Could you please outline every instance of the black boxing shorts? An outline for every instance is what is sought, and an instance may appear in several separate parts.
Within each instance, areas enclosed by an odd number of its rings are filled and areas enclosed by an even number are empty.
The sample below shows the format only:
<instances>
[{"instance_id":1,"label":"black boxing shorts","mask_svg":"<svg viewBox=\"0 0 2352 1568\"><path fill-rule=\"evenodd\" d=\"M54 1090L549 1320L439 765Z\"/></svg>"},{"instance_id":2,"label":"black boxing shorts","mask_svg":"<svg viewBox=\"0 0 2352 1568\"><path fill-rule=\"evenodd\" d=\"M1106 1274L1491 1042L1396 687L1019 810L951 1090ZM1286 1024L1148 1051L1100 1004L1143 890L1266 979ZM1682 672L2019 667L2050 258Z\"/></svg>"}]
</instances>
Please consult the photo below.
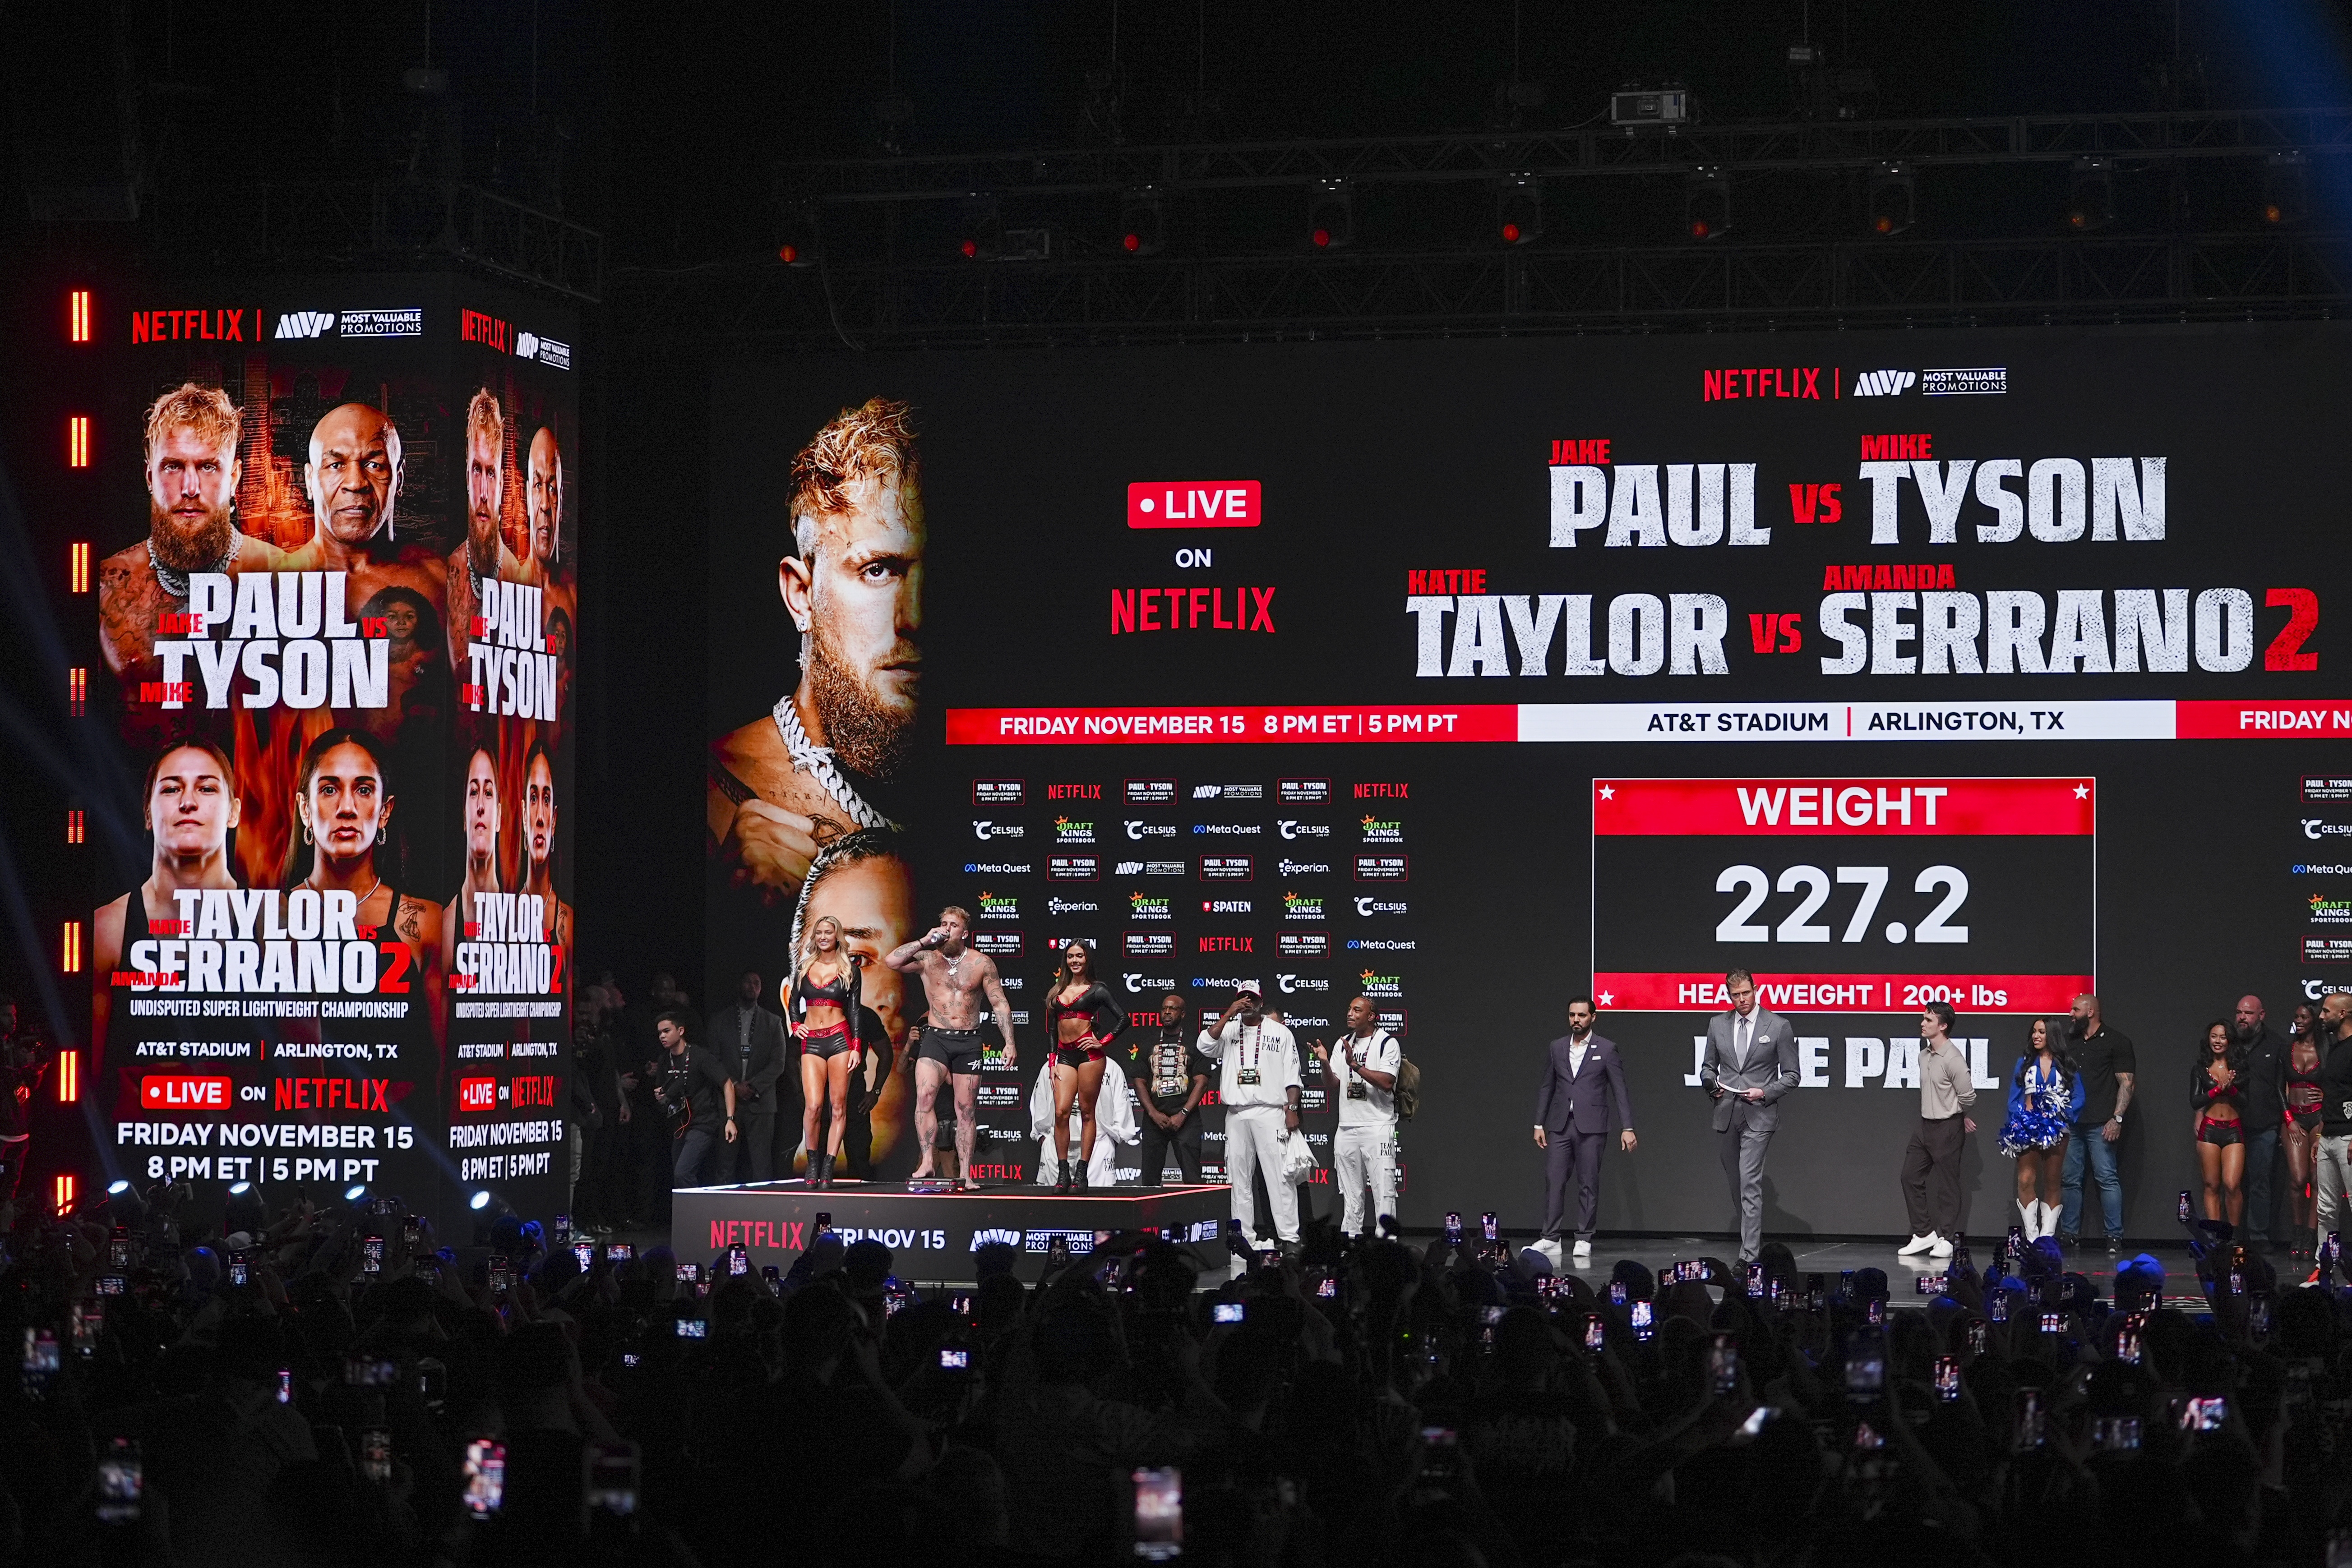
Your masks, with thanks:
<instances>
[{"instance_id":1,"label":"black boxing shorts","mask_svg":"<svg viewBox=\"0 0 2352 1568\"><path fill-rule=\"evenodd\" d=\"M941 1062L951 1074L978 1074L981 1071L985 1049L983 1038L977 1029L944 1029L928 1025L923 1030L917 1059Z\"/></svg>"}]
</instances>

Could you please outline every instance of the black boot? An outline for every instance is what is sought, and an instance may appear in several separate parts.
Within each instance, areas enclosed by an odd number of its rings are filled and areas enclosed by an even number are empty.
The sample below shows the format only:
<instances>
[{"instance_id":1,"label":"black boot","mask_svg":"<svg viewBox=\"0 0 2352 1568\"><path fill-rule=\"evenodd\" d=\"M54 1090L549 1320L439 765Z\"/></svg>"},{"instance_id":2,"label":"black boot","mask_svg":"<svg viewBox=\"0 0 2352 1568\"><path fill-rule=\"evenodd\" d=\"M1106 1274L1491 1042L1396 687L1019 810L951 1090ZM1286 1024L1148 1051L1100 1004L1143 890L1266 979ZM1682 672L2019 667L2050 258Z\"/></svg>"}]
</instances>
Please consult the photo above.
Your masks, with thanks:
<instances>
[{"instance_id":1,"label":"black boot","mask_svg":"<svg viewBox=\"0 0 2352 1568\"><path fill-rule=\"evenodd\" d=\"M1086 1190L1088 1185L1087 1175L1088 1162L1084 1156L1071 1162L1072 1176L1072 1184L1075 1189L1080 1191Z\"/></svg>"},{"instance_id":2,"label":"black boot","mask_svg":"<svg viewBox=\"0 0 2352 1568\"><path fill-rule=\"evenodd\" d=\"M835 1156L830 1154L812 1155L812 1187L818 1190L828 1190L832 1184L833 1165Z\"/></svg>"},{"instance_id":3,"label":"black boot","mask_svg":"<svg viewBox=\"0 0 2352 1568\"><path fill-rule=\"evenodd\" d=\"M1066 1195L1071 1192L1074 1181L1072 1162L1066 1153L1059 1161L1059 1173L1054 1190L1056 1195Z\"/></svg>"}]
</instances>

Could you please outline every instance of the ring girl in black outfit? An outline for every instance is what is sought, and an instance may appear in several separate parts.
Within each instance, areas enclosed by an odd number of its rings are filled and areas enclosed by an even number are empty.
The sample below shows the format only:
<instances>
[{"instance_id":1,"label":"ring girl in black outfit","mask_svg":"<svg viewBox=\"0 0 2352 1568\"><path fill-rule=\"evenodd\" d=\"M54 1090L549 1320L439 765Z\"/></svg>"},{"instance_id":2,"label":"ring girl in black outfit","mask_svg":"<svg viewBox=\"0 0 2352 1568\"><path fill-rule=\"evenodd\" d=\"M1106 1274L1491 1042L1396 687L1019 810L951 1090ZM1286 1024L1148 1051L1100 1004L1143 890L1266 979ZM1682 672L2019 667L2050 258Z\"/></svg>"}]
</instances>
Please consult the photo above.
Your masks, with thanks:
<instances>
[{"instance_id":1,"label":"ring girl in black outfit","mask_svg":"<svg viewBox=\"0 0 2352 1568\"><path fill-rule=\"evenodd\" d=\"M2190 1099L2197 1111L2195 1136L2202 1176L2205 1216L2210 1219L2227 1218L2233 1227L2242 1222L2245 1152L2242 1122L2244 1095L2244 1059L2228 1023L2218 1021L2209 1025L2204 1048L2199 1051L2189 1077Z\"/></svg>"},{"instance_id":2,"label":"ring girl in black outfit","mask_svg":"<svg viewBox=\"0 0 2352 1568\"><path fill-rule=\"evenodd\" d=\"M861 1059L858 1033L850 1021L860 1017L861 978L857 967L842 945L840 924L828 915L820 917L809 926L803 960L794 977L788 998L787 1015L793 1036L801 1041L803 1097L803 1145L808 1152L807 1182L811 1188L827 1188L847 1131L849 1086L858 1073ZM820 1111L830 1104L829 1126L821 1144L818 1132Z\"/></svg>"},{"instance_id":3,"label":"ring girl in black outfit","mask_svg":"<svg viewBox=\"0 0 2352 1568\"><path fill-rule=\"evenodd\" d=\"M1055 1191L1064 1193L1087 1185L1087 1168L1097 1137L1096 1104L1105 1070L1105 1052L1127 1024L1127 1016L1108 989L1097 980L1092 948L1076 938L1067 944L1048 990L1048 1027L1053 1044L1052 1071L1055 1106L1054 1136L1060 1174ZM1068 1118L1074 1103L1080 1108L1082 1145L1074 1171L1068 1147Z\"/></svg>"}]
</instances>

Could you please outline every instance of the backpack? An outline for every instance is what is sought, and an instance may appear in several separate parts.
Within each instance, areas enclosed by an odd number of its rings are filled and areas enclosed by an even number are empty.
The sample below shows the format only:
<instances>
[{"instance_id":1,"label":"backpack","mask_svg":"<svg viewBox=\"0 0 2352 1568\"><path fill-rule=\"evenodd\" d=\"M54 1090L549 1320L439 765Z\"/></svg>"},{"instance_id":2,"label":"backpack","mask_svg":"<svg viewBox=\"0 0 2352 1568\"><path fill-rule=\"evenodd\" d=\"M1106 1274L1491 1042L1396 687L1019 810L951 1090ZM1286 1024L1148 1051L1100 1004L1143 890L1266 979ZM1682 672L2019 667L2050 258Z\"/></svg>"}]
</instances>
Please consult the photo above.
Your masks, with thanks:
<instances>
[{"instance_id":1,"label":"backpack","mask_svg":"<svg viewBox=\"0 0 2352 1568\"><path fill-rule=\"evenodd\" d=\"M1418 1111L1421 1078L1417 1065L1401 1054L1391 1102L1400 1120L1410 1122Z\"/></svg>"}]
</instances>

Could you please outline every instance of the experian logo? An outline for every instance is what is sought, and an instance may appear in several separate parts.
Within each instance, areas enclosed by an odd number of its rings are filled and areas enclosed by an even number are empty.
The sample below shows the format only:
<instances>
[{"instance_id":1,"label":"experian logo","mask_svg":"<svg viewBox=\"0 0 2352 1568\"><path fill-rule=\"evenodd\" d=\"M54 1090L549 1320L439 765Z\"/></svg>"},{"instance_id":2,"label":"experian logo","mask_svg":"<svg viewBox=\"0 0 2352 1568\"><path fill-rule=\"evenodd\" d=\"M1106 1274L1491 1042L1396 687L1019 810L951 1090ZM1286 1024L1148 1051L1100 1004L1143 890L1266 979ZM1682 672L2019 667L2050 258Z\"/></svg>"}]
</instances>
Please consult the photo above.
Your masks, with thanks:
<instances>
[{"instance_id":1,"label":"experian logo","mask_svg":"<svg viewBox=\"0 0 2352 1568\"><path fill-rule=\"evenodd\" d=\"M1918 373L1911 371L1887 370L1858 372L1852 390L1852 396L1897 396L1918 382Z\"/></svg>"}]
</instances>

